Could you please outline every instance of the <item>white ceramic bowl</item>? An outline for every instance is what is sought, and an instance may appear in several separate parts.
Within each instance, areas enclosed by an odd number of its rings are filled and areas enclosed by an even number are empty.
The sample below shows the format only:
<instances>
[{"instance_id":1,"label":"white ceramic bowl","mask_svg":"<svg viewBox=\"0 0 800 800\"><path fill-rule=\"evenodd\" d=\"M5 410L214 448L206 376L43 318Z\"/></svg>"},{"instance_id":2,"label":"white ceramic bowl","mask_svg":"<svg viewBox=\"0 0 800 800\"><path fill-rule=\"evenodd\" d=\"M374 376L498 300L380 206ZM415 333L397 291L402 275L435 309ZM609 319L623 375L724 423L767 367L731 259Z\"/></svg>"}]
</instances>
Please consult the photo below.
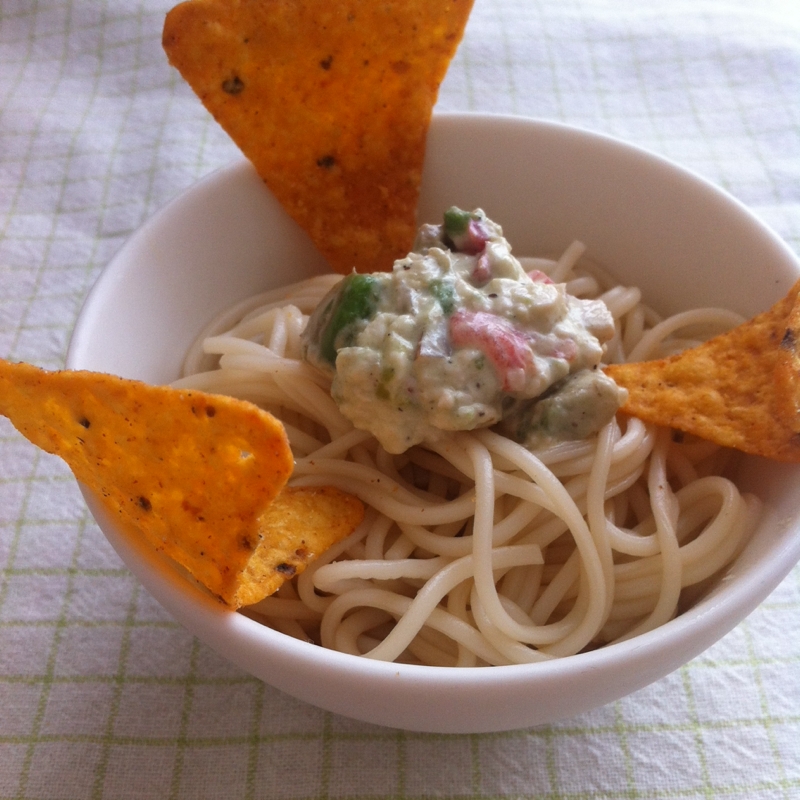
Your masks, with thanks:
<instances>
[{"instance_id":1,"label":"white ceramic bowl","mask_svg":"<svg viewBox=\"0 0 800 800\"><path fill-rule=\"evenodd\" d=\"M503 226L517 253L556 252L577 238L623 282L643 287L646 300L664 313L699 305L724 305L749 316L770 306L798 277L800 266L788 248L737 201L698 177L662 159L612 139L556 124L514 118L471 115L437 115L430 131L419 220L437 221L447 206L482 207ZM420 731L465 733L511 729L550 722L608 703L655 681L703 651L750 613L777 585L800 558L800 468L746 458L740 483L766 500L766 518L723 581L693 609L654 632L596 651L542 664L468 669L422 667L382 663L329 651L287 637L222 607L178 576L173 567L117 529L88 497L89 504L112 545L152 595L183 625L226 658L277 688L325 709L373 723ZM246 163L242 162L212 174L161 211L122 248L91 291L72 337L68 367L106 371L159 384L176 378L184 352L196 333L216 312L251 294L322 270L325 264Z\"/></svg>"}]
</instances>

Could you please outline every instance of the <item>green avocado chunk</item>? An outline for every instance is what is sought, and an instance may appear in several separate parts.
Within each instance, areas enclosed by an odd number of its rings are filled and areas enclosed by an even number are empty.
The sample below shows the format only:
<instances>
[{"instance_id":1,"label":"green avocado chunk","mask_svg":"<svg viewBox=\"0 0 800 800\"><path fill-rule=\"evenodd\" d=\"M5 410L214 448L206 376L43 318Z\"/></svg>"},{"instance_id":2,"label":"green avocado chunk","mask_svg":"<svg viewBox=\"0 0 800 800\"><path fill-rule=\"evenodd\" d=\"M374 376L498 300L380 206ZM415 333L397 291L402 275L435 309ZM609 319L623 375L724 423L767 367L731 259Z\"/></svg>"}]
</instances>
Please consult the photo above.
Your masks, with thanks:
<instances>
[{"instance_id":1,"label":"green avocado chunk","mask_svg":"<svg viewBox=\"0 0 800 800\"><path fill-rule=\"evenodd\" d=\"M379 283L374 276L354 273L344 279L328 322L320 334L319 345L320 356L331 365L335 365L337 350L343 346L347 346L347 342L336 344L340 334L355 322L369 318L374 314L380 295Z\"/></svg>"}]
</instances>

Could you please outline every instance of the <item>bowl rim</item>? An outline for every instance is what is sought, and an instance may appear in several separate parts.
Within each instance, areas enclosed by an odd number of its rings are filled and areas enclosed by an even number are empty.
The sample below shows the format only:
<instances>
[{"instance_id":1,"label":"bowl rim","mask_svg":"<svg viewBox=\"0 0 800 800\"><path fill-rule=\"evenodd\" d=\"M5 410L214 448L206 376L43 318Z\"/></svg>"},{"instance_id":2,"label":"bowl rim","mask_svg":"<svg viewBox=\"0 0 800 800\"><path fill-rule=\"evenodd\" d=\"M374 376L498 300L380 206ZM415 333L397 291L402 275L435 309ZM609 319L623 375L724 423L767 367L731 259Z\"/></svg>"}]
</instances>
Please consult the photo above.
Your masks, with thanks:
<instances>
[{"instance_id":1,"label":"bowl rim","mask_svg":"<svg viewBox=\"0 0 800 800\"><path fill-rule=\"evenodd\" d=\"M662 662L655 677L645 675L630 688L632 692L692 659L707 647L708 631L715 629L714 642L728 632L757 607L800 560L800 535L784 543L780 557L765 559L738 577L735 586L736 602L731 606L729 586L721 586L684 613L654 630L622 642L567 657L540 662L492 667L436 667L380 661L330 650L289 637L239 613L227 610L199 589L186 583L186 591L178 592L179 603L163 602L165 580L170 594L175 592L175 581L163 571L170 565L160 564L158 554L147 552L101 525L106 536L136 577L177 620L205 641L209 631L229 642L245 640L247 647L276 649L290 658L318 666L322 664L331 669L353 671L364 677L452 686L454 682L466 688L504 682L535 684L557 675L563 680L574 674L605 669L621 662L645 665L655 654L673 664L666 670ZM514 129L541 129L572 137L587 137L616 149L621 149L681 174L703 190L732 205L781 253L796 274L800 277L800 260L787 244L741 201L700 174L664 156L605 133L562 122L511 115L480 112L436 112L431 127L438 132L467 125L510 127ZM66 362L68 369L84 369L81 363L94 307L124 267L124 253L162 224L164 217L179 209L188 196L212 190L225 181L238 180L253 167L243 156L211 172L172 198L129 237L109 262L87 294L70 339ZM81 487L93 514L101 521L104 515L89 491ZM208 644L219 649L219 641Z\"/></svg>"}]
</instances>

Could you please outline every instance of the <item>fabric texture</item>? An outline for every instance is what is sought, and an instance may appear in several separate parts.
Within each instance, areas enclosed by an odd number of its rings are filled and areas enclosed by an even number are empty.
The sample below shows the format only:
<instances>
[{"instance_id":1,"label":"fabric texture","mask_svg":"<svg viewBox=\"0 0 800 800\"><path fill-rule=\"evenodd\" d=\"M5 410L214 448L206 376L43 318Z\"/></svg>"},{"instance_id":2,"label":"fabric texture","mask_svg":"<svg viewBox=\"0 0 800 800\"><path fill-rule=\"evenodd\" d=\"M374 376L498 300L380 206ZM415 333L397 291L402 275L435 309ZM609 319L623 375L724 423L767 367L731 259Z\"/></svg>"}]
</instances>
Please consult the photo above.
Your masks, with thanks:
<instances>
[{"instance_id":1,"label":"fabric texture","mask_svg":"<svg viewBox=\"0 0 800 800\"><path fill-rule=\"evenodd\" d=\"M603 708L558 724L493 735L435 736L378 728L326 713L284 695L230 665L178 626L137 583L105 541L62 461L38 452L0 417L0 798L124 800L128 798L581 798L800 798L800 568L796 568L760 608L710 650L656 684ZM69 336L87 292L112 255L137 227L178 193L239 153L168 64L159 44L167 0L0 0L0 356L51 368L62 367ZM505 113L558 120L613 135L673 159L729 191L800 251L800 4L795 0L476 0L466 34L441 90L438 109Z\"/></svg>"}]
</instances>

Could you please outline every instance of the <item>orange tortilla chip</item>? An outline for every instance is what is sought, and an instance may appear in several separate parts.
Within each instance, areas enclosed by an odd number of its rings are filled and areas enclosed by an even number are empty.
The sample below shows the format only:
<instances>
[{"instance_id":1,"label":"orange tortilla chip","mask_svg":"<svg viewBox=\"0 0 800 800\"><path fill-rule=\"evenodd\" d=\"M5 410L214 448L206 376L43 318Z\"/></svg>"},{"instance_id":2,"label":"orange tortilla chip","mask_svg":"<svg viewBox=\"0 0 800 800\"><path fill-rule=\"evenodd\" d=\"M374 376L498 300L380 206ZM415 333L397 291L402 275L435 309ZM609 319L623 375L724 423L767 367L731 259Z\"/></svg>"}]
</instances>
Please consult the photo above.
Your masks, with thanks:
<instances>
[{"instance_id":1,"label":"orange tortilla chip","mask_svg":"<svg viewBox=\"0 0 800 800\"><path fill-rule=\"evenodd\" d=\"M786 403L785 413L787 417L795 420L795 429L800 431L800 295L798 295L788 316L781 341L778 362L776 369L776 390Z\"/></svg>"},{"instance_id":2,"label":"orange tortilla chip","mask_svg":"<svg viewBox=\"0 0 800 800\"><path fill-rule=\"evenodd\" d=\"M428 126L440 84L462 36L473 0L405 0L396 4L368 0L294 0L186 0L167 14L162 43L170 60L290 214L308 234L334 270L342 273L388 269L412 248L416 228L416 213Z\"/></svg>"},{"instance_id":3,"label":"orange tortilla chip","mask_svg":"<svg viewBox=\"0 0 800 800\"><path fill-rule=\"evenodd\" d=\"M261 518L262 529L268 532L270 545L256 550L245 571L243 582L235 597L236 605L250 605L275 592L285 581L302 572L308 564L334 544L349 535L364 519L364 507L359 499L332 487L319 487L299 488L285 487Z\"/></svg>"},{"instance_id":4,"label":"orange tortilla chip","mask_svg":"<svg viewBox=\"0 0 800 800\"><path fill-rule=\"evenodd\" d=\"M796 330L800 285L798 281L787 295L770 309L747 322L697 347L668 358L647 362L609 365L604 371L630 393L622 411L645 421L677 429L726 446L780 461L800 461L800 415L798 411L798 361Z\"/></svg>"},{"instance_id":5,"label":"orange tortilla chip","mask_svg":"<svg viewBox=\"0 0 800 800\"><path fill-rule=\"evenodd\" d=\"M274 546L281 552L306 547L313 558L319 537L310 540L298 519L293 543L288 525L281 524L275 538L271 534L272 506L293 470L293 457L282 423L253 404L227 397L150 385L103 374L75 371L46 372L27 364L12 364L0 359L0 410L26 438L44 450L62 457L79 480L92 490L112 517L141 531L150 544L187 569L189 573L230 606L237 607L239 594L275 591L274 574L259 575L253 564L264 560L264 551ZM342 504L326 500L315 513L335 512ZM291 501L281 499L276 508L292 507Z\"/></svg>"}]
</instances>

